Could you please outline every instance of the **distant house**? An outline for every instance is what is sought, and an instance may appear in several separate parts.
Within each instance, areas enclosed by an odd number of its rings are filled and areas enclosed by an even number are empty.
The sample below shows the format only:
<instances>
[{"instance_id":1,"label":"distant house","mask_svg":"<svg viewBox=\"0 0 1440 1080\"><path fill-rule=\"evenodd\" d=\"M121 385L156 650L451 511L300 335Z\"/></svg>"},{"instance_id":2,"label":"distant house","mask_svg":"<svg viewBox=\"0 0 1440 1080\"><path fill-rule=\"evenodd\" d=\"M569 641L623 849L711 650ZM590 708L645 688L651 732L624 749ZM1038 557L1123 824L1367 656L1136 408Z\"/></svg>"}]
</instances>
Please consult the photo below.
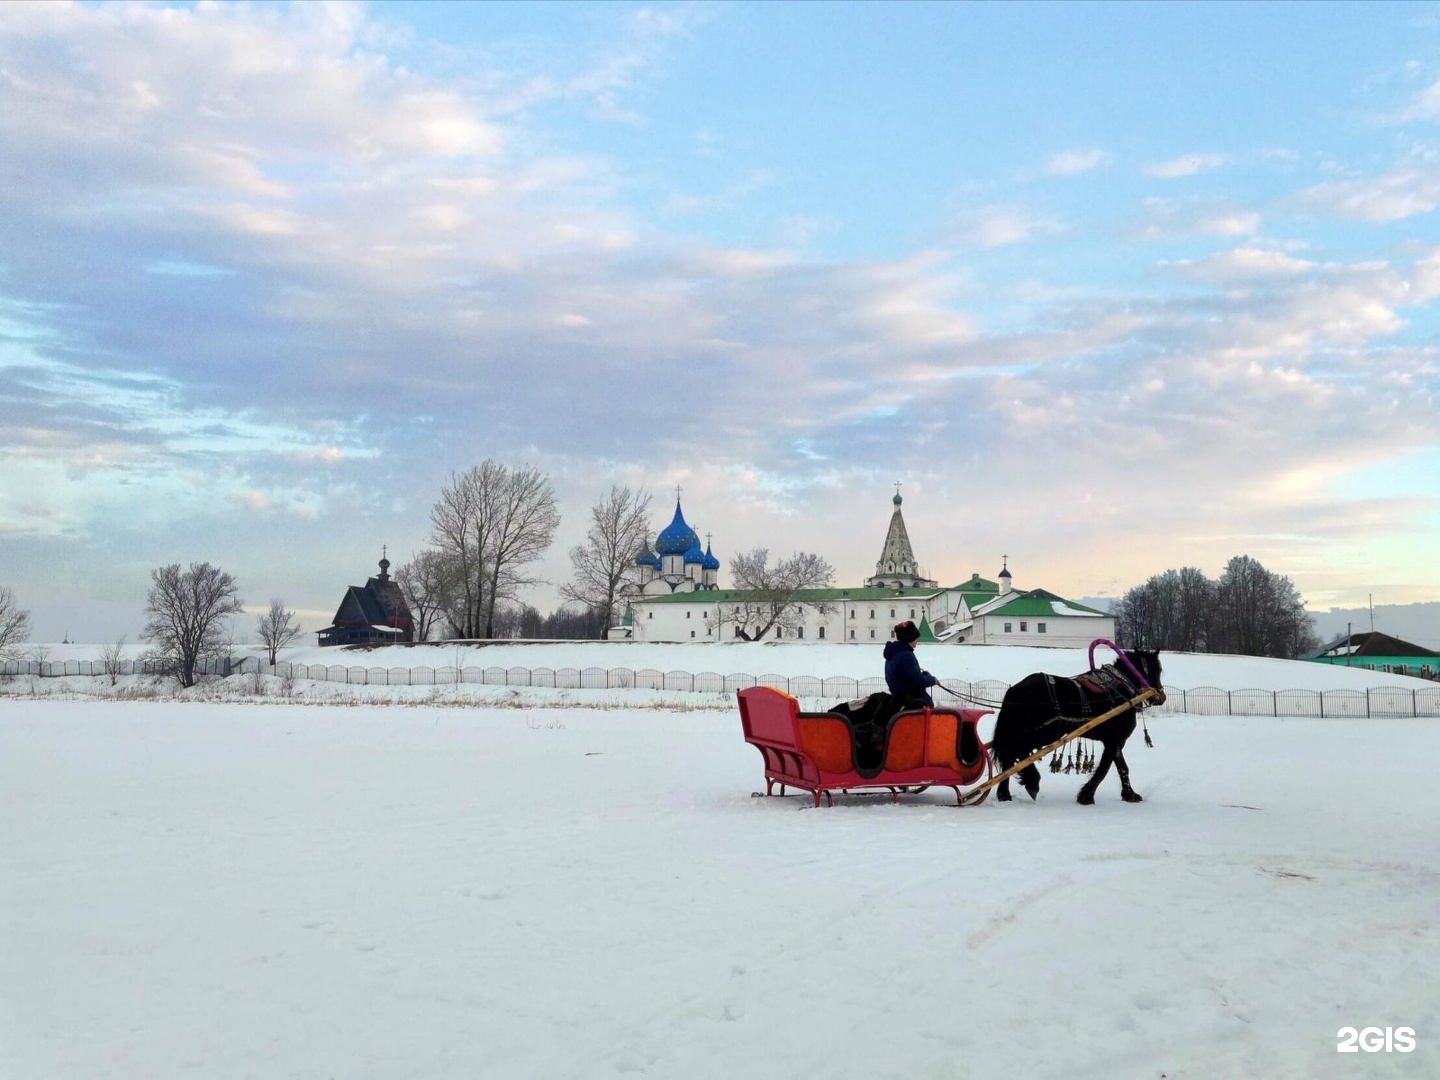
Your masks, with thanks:
<instances>
[{"instance_id":1,"label":"distant house","mask_svg":"<svg viewBox=\"0 0 1440 1080\"><path fill-rule=\"evenodd\" d=\"M1342 635L1302 658L1310 661L1335 665L1360 667L1371 670L1433 678L1440 677L1440 650L1411 643L1379 632L1368 631Z\"/></svg>"},{"instance_id":2,"label":"distant house","mask_svg":"<svg viewBox=\"0 0 1440 1080\"><path fill-rule=\"evenodd\" d=\"M402 592L388 574L390 562L382 553L379 575L369 579L365 585L349 587L336 612L332 625L318 632L318 645L325 646L386 642L411 642L414 638L414 622Z\"/></svg>"}]
</instances>

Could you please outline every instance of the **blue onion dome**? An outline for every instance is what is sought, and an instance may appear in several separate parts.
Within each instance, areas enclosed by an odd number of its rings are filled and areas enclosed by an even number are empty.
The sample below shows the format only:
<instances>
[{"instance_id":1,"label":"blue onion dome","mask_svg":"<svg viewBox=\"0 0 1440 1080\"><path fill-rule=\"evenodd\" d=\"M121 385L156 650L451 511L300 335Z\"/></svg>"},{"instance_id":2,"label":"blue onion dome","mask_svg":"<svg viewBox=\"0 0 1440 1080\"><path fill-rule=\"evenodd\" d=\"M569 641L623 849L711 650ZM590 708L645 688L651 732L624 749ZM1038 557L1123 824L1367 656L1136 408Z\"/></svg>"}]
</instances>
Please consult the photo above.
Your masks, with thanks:
<instances>
[{"instance_id":1,"label":"blue onion dome","mask_svg":"<svg viewBox=\"0 0 1440 1080\"><path fill-rule=\"evenodd\" d=\"M703 569L717 571L720 569L720 561L711 552L709 543L707 543L703 561Z\"/></svg>"},{"instance_id":2,"label":"blue onion dome","mask_svg":"<svg viewBox=\"0 0 1440 1080\"><path fill-rule=\"evenodd\" d=\"M685 552L683 560L685 564L698 564L703 566L705 559L704 553L700 548L697 535L694 543Z\"/></svg>"},{"instance_id":3,"label":"blue onion dome","mask_svg":"<svg viewBox=\"0 0 1440 1080\"><path fill-rule=\"evenodd\" d=\"M698 536L684 519L678 499L676 509L670 525L660 532L655 545L656 552L661 556L674 555L683 555L694 545L698 546Z\"/></svg>"},{"instance_id":4,"label":"blue onion dome","mask_svg":"<svg viewBox=\"0 0 1440 1080\"><path fill-rule=\"evenodd\" d=\"M643 539L634 561L633 566L659 568L659 558L651 551L648 539Z\"/></svg>"}]
</instances>

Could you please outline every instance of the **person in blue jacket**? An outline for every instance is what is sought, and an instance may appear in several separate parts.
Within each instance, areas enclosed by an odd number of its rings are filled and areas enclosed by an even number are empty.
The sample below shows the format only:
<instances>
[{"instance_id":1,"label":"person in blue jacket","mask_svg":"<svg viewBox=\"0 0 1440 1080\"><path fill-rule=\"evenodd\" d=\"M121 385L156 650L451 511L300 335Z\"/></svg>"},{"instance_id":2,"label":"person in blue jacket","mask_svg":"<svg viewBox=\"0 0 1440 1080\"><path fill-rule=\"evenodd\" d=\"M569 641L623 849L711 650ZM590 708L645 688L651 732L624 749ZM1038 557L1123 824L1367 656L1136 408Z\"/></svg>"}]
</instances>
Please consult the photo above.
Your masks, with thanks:
<instances>
[{"instance_id":1,"label":"person in blue jacket","mask_svg":"<svg viewBox=\"0 0 1440 1080\"><path fill-rule=\"evenodd\" d=\"M935 676L921 669L914 652L919 636L919 631L913 621L904 621L894 627L895 640L887 642L884 648L886 682L890 693L899 704L925 704L933 707L933 701L927 689L939 683Z\"/></svg>"}]
</instances>

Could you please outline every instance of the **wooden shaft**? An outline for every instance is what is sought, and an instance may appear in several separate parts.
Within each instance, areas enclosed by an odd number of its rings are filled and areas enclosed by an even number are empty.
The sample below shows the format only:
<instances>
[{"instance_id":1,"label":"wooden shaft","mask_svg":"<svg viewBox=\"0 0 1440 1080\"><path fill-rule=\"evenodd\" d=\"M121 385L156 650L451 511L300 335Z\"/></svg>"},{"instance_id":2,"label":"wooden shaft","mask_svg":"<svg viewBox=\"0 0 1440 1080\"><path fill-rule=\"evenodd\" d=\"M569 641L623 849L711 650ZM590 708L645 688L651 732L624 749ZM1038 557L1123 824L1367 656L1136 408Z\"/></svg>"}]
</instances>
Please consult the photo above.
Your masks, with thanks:
<instances>
[{"instance_id":1,"label":"wooden shaft","mask_svg":"<svg viewBox=\"0 0 1440 1080\"><path fill-rule=\"evenodd\" d=\"M978 787L966 792L960 799L961 804L967 803L1053 751L1088 732L1100 724L1158 695L1153 688L1147 688L1129 700L1086 722L1061 738L1042 748L998 775L994 776Z\"/></svg>"}]
</instances>

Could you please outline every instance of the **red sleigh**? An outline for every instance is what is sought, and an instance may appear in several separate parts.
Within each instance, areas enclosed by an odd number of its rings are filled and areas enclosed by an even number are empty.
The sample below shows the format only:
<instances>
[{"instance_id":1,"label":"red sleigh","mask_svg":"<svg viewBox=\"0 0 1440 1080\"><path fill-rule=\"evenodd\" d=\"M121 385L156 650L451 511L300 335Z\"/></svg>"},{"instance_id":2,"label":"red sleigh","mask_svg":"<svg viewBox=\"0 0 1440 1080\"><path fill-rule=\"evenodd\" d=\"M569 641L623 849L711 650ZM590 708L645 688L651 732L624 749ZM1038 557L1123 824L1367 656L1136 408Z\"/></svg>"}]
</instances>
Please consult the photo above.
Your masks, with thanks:
<instances>
[{"instance_id":1,"label":"red sleigh","mask_svg":"<svg viewBox=\"0 0 1440 1080\"><path fill-rule=\"evenodd\" d=\"M989 710L937 708L904 709L887 722L882 766L877 770L857 770L855 736L849 723L837 713L801 713L797 699L768 687L757 687L737 692L744 738L763 753L767 797L778 783L782 797L787 786L811 792L818 808L822 794L833 807L835 792L889 789L895 802L901 793L916 793L932 786L951 787L960 803L964 787L982 782L994 769L976 725Z\"/></svg>"}]
</instances>

